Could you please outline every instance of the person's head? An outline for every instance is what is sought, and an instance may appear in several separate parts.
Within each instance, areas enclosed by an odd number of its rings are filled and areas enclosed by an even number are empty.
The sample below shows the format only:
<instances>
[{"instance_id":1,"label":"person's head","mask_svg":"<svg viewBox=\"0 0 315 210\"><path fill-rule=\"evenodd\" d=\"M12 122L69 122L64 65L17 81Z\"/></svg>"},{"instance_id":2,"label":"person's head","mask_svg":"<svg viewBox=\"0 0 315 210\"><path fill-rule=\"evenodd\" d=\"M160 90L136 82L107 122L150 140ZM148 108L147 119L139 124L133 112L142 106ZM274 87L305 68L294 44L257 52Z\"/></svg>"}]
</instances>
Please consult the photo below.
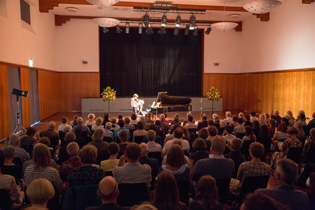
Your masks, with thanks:
<instances>
[{"instance_id":1,"label":"person's head","mask_svg":"<svg viewBox=\"0 0 315 210\"><path fill-rule=\"evenodd\" d=\"M144 202L140 205L139 206L137 205L132 207L130 210L158 210L158 209L148 202L146 202L148 201Z\"/></svg>"},{"instance_id":2,"label":"person's head","mask_svg":"<svg viewBox=\"0 0 315 210\"><path fill-rule=\"evenodd\" d=\"M147 156L149 152L148 145L146 143L142 142L140 145L141 153L142 156Z\"/></svg>"},{"instance_id":3,"label":"person's head","mask_svg":"<svg viewBox=\"0 0 315 210\"><path fill-rule=\"evenodd\" d=\"M118 185L114 177L110 176L106 176L99 182L99 186L98 188L97 195L102 199L102 203L116 203L116 200L119 194Z\"/></svg>"},{"instance_id":4,"label":"person's head","mask_svg":"<svg viewBox=\"0 0 315 210\"><path fill-rule=\"evenodd\" d=\"M128 134L126 130L120 130L118 133L118 138L119 138L121 142L127 142L128 140Z\"/></svg>"},{"instance_id":5,"label":"person's head","mask_svg":"<svg viewBox=\"0 0 315 210\"><path fill-rule=\"evenodd\" d=\"M0 172L2 167L3 167L5 159L4 153L1 149L0 152Z\"/></svg>"},{"instance_id":6,"label":"person's head","mask_svg":"<svg viewBox=\"0 0 315 210\"><path fill-rule=\"evenodd\" d=\"M249 151L253 158L254 157L258 159L260 159L264 153L264 145L258 142L254 142L250 144L250 146Z\"/></svg>"},{"instance_id":7,"label":"person's head","mask_svg":"<svg viewBox=\"0 0 315 210\"><path fill-rule=\"evenodd\" d=\"M30 126L27 130L26 135L29 136L33 137L36 133L37 131L35 128L31 127Z\"/></svg>"},{"instance_id":8,"label":"person's head","mask_svg":"<svg viewBox=\"0 0 315 210\"><path fill-rule=\"evenodd\" d=\"M120 149L119 145L115 142L113 142L109 143L109 144L107 148L107 149L109 153L109 155L115 155L119 153Z\"/></svg>"},{"instance_id":9,"label":"person's head","mask_svg":"<svg viewBox=\"0 0 315 210\"><path fill-rule=\"evenodd\" d=\"M269 136L269 130L267 125L262 125L261 127L260 134L263 136Z\"/></svg>"},{"instance_id":10,"label":"person's head","mask_svg":"<svg viewBox=\"0 0 315 210\"><path fill-rule=\"evenodd\" d=\"M183 129L180 127L179 127L175 129L174 132L174 137L177 138L182 138L184 133Z\"/></svg>"},{"instance_id":11,"label":"person's head","mask_svg":"<svg viewBox=\"0 0 315 210\"><path fill-rule=\"evenodd\" d=\"M265 113L264 116L265 114L265 120L270 118L270 117L269 113Z\"/></svg>"},{"instance_id":12,"label":"person's head","mask_svg":"<svg viewBox=\"0 0 315 210\"><path fill-rule=\"evenodd\" d=\"M233 115L232 117L232 121L235 122L237 122L238 118L236 115Z\"/></svg>"},{"instance_id":13,"label":"person's head","mask_svg":"<svg viewBox=\"0 0 315 210\"><path fill-rule=\"evenodd\" d=\"M173 134L176 129L182 126L178 123L175 123L173 126L172 128L171 126L170 133Z\"/></svg>"},{"instance_id":14,"label":"person's head","mask_svg":"<svg viewBox=\"0 0 315 210\"><path fill-rule=\"evenodd\" d=\"M275 180L279 182L280 184L289 185L293 185L297 178L298 172L298 167L296 163L292 160L285 158L281 158L283 159L279 159L276 163L276 169L274 174Z\"/></svg>"},{"instance_id":15,"label":"person's head","mask_svg":"<svg viewBox=\"0 0 315 210\"><path fill-rule=\"evenodd\" d=\"M220 128L225 128L227 125L226 121L222 120L220 122Z\"/></svg>"},{"instance_id":16,"label":"person's head","mask_svg":"<svg viewBox=\"0 0 315 210\"><path fill-rule=\"evenodd\" d=\"M160 120L156 120L155 123L155 124L158 128L161 124L161 121Z\"/></svg>"},{"instance_id":17,"label":"person's head","mask_svg":"<svg viewBox=\"0 0 315 210\"><path fill-rule=\"evenodd\" d=\"M66 133L72 130L72 127L70 125L67 125L63 128L63 132Z\"/></svg>"},{"instance_id":18,"label":"person's head","mask_svg":"<svg viewBox=\"0 0 315 210\"><path fill-rule=\"evenodd\" d=\"M76 127L74 131L76 135L80 135L82 132L82 126L80 125Z\"/></svg>"},{"instance_id":19,"label":"person's head","mask_svg":"<svg viewBox=\"0 0 315 210\"><path fill-rule=\"evenodd\" d=\"M77 119L77 123L79 126L83 124L83 118L82 117L78 117Z\"/></svg>"},{"instance_id":20,"label":"person's head","mask_svg":"<svg viewBox=\"0 0 315 210\"><path fill-rule=\"evenodd\" d=\"M161 122L164 122L165 118L165 115L163 114L161 114L159 118L160 118Z\"/></svg>"},{"instance_id":21,"label":"person's head","mask_svg":"<svg viewBox=\"0 0 315 210\"><path fill-rule=\"evenodd\" d=\"M223 137L221 136L215 136L212 141L210 151L211 154L218 155L223 155L224 152L226 148L226 143Z\"/></svg>"},{"instance_id":22,"label":"person's head","mask_svg":"<svg viewBox=\"0 0 315 210\"><path fill-rule=\"evenodd\" d=\"M286 132L287 132L287 124L285 122L281 122L278 126L277 131Z\"/></svg>"},{"instance_id":23,"label":"person's head","mask_svg":"<svg viewBox=\"0 0 315 210\"><path fill-rule=\"evenodd\" d=\"M143 129L143 123L140 121L139 121L136 126L136 129Z\"/></svg>"},{"instance_id":24,"label":"person's head","mask_svg":"<svg viewBox=\"0 0 315 210\"><path fill-rule=\"evenodd\" d=\"M117 119L118 117L118 121L119 120L123 119L123 116L122 115L118 115Z\"/></svg>"},{"instance_id":25,"label":"person's head","mask_svg":"<svg viewBox=\"0 0 315 210\"><path fill-rule=\"evenodd\" d=\"M202 115L202 121L207 121L207 117L204 113L204 115Z\"/></svg>"},{"instance_id":26,"label":"person's head","mask_svg":"<svg viewBox=\"0 0 315 210\"><path fill-rule=\"evenodd\" d=\"M288 123L291 119L291 116L290 115L286 115L284 116L288 121Z\"/></svg>"},{"instance_id":27,"label":"person's head","mask_svg":"<svg viewBox=\"0 0 315 210\"><path fill-rule=\"evenodd\" d=\"M125 125L129 125L130 123L130 118L128 117L127 116L124 120Z\"/></svg>"},{"instance_id":28,"label":"person's head","mask_svg":"<svg viewBox=\"0 0 315 210\"><path fill-rule=\"evenodd\" d=\"M109 113L104 113L104 120L109 120Z\"/></svg>"},{"instance_id":29,"label":"person's head","mask_svg":"<svg viewBox=\"0 0 315 210\"><path fill-rule=\"evenodd\" d=\"M28 185L28 186L26 190L26 194L29 200L32 205L43 205L45 208L46 206L48 201L55 195L55 191L53 186L49 180L42 178L38 178L34 180Z\"/></svg>"},{"instance_id":30,"label":"person's head","mask_svg":"<svg viewBox=\"0 0 315 210\"><path fill-rule=\"evenodd\" d=\"M256 120L255 119L252 123L253 130L254 129L258 129L259 130L260 129L260 125L258 121Z\"/></svg>"},{"instance_id":31,"label":"person's head","mask_svg":"<svg viewBox=\"0 0 315 210\"><path fill-rule=\"evenodd\" d=\"M279 111L275 110L274 109L274 114L275 116L279 116Z\"/></svg>"},{"instance_id":32,"label":"person's head","mask_svg":"<svg viewBox=\"0 0 315 210\"><path fill-rule=\"evenodd\" d=\"M218 133L217 127L213 126L209 126L211 127L208 127L208 129L210 136L216 136Z\"/></svg>"},{"instance_id":33,"label":"person's head","mask_svg":"<svg viewBox=\"0 0 315 210\"><path fill-rule=\"evenodd\" d=\"M230 149L233 151L239 151L241 149L242 145L242 140L238 138L234 138L234 140L233 138L230 145Z\"/></svg>"},{"instance_id":34,"label":"person's head","mask_svg":"<svg viewBox=\"0 0 315 210\"><path fill-rule=\"evenodd\" d=\"M152 113L150 112L147 113L147 118L150 119L152 119Z\"/></svg>"},{"instance_id":35,"label":"person's head","mask_svg":"<svg viewBox=\"0 0 315 210\"><path fill-rule=\"evenodd\" d=\"M66 143L74 142L76 140L76 136L75 133L74 133L71 131L70 131L66 133L64 139Z\"/></svg>"},{"instance_id":36,"label":"person's head","mask_svg":"<svg viewBox=\"0 0 315 210\"><path fill-rule=\"evenodd\" d=\"M188 116L188 121L191 122L193 122L193 116L191 115Z\"/></svg>"},{"instance_id":37,"label":"person's head","mask_svg":"<svg viewBox=\"0 0 315 210\"><path fill-rule=\"evenodd\" d=\"M264 114L260 114L259 117L260 122L261 121L265 121L265 115Z\"/></svg>"},{"instance_id":38,"label":"person's head","mask_svg":"<svg viewBox=\"0 0 315 210\"><path fill-rule=\"evenodd\" d=\"M101 126L103 121L104 120L100 117L98 117L97 119L96 117L95 124L97 126Z\"/></svg>"},{"instance_id":39,"label":"person's head","mask_svg":"<svg viewBox=\"0 0 315 210\"><path fill-rule=\"evenodd\" d=\"M156 131L157 130L157 126L154 124L150 124L149 129L150 130Z\"/></svg>"},{"instance_id":40,"label":"person's head","mask_svg":"<svg viewBox=\"0 0 315 210\"><path fill-rule=\"evenodd\" d=\"M97 148L94 146L89 144L84 146L83 147L80 151L79 156L81 160L82 164L91 164L95 163L97 156Z\"/></svg>"},{"instance_id":41,"label":"person's head","mask_svg":"<svg viewBox=\"0 0 315 210\"><path fill-rule=\"evenodd\" d=\"M303 131L304 134L303 126L304 125L300 122L296 122L294 126L298 131Z\"/></svg>"},{"instance_id":42,"label":"person's head","mask_svg":"<svg viewBox=\"0 0 315 210\"><path fill-rule=\"evenodd\" d=\"M33 152L33 156L34 164L36 169L41 168L45 168L51 166L51 154L48 148L48 146L40 143L37 143L34 147Z\"/></svg>"},{"instance_id":43,"label":"person's head","mask_svg":"<svg viewBox=\"0 0 315 210\"><path fill-rule=\"evenodd\" d=\"M226 117L231 117L231 112L229 111L226 112Z\"/></svg>"},{"instance_id":44,"label":"person's head","mask_svg":"<svg viewBox=\"0 0 315 210\"><path fill-rule=\"evenodd\" d=\"M312 128L310 131L310 139L311 139L315 140L315 128Z\"/></svg>"},{"instance_id":45,"label":"person's head","mask_svg":"<svg viewBox=\"0 0 315 210\"><path fill-rule=\"evenodd\" d=\"M288 115L289 115L292 119L293 115L292 111L289 110L285 113Z\"/></svg>"},{"instance_id":46,"label":"person's head","mask_svg":"<svg viewBox=\"0 0 315 210\"><path fill-rule=\"evenodd\" d=\"M117 118L113 117L112 119L111 117L111 122L112 124L116 124L117 122Z\"/></svg>"},{"instance_id":47,"label":"person's head","mask_svg":"<svg viewBox=\"0 0 315 210\"><path fill-rule=\"evenodd\" d=\"M253 132L252 127L248 126L245 126L245 136L249 136L253 135Z\"/></svg>"},{"instance_id":48,"label":"person's head","mask_svg":"<svg viewBox=\"0 0 315 210\"><path fill-rule=\"evenodd\" d=\"M53 121L50 121L48 124L48 129L50 130L54 130L56 125L57 124Z\"/></svg>"},{"instance_id":49,"label":"person's head","mask_svg":"<svg viewBox=\"0 0 315 210\"><path fill-rule=\"evenodd\" d=\"M300 114L304 114L305 117L305 113L304 110L299 110L298 112L299 116Z\"/></svg>"},{"instance_id":50,"label":"person's head","mask_svg":"<svg viewBox=\"0 0 315 210\"><path fill-rule=\"evenodd\" d=\"M104 134L104 130L101 128L97 128L94 132L92 136L93 141L103 141Z\"/></svg>"},{"instance_id":51,"label":"person's head","mask_svg":"<svg viewBox=\"0 0 315 210\"><path fill-rule=\"evenodd\" d=\"M171 172L167 171L162 171L158 176L155 185L154 190L154 194L153 205L157 208L162 210L163 209L167 209L178 210L180 209L179 202L179 194L176 180L174 176Z\"/></svg>"},{"instance_id":52,"label":"person's head","mask_svg":"<svg viewBox=\"0 0 315 210\"><path fill-rule=\"evenodd\" d=\"M214 125L214 121L211 119L209 119L208 122L208 126L210 126Z\"/></svg>"},{"instance_id":53,"label":"person's head","mask_svg":"<svg viewBox=\"0 0 315 210\"><path fill-rule=\"evenodd\" d=\"M20 137L18 135L14 135L14 134L9 137L9 142L11 146L19 146L20 144Z\"/></svg>"},{"instance_id":54,"label":"person's head","mask_svg":"<svg viewBox=\"0 0 315 210\"><path fill-rule=\"evenodd\" d=\"M238 115L238 117L243 119L244 117L244 115L241 111Z\"/></svg>"},{"instance_id":55,"label":"person's head","mask_svg":"<svg viewBox=\"0 0 315 210\"><path fill-rule=\"evenodd\" d=\"M248 115L246 115L245 118L246 121L250 121L250 116Z\"/></svg>"},{"instance_id":56,"label":"person's head","mask_svg":"<svg viewBox=\"0 0 315 210\"><path fill-rule=\"evenodd\" d=\"M147 136L148 141L154 141L156 137L156 132L153 130L149 130L147 133L146 138Z\"/></svg>"},{"instance_id":57,"label":"person's head","mask_svg":"<svg viewBox=\"0 0 315 210\"><path fill-rule=\"evenodd\" d=\"M238 124L242 125L244 121L243 118L238 118L237 123L238 121Z\"/></svg>"},{"instance_id":58,"label":"person's head","mask_svg":"<svg viewBox=\"0 0 315 210\"><path fill-rule=\"evenodd\" d=\"M77 156L79 152L79 147L78 143L74 142L72 142L68 144L66 148L68 155L71 157Z\"/></svg>"},{"instance_id":59,"label":"person's head","mask_svg":"<svg viewBox=\"0 0 315 210\"><path fill-rule=\"evenodd\" d=\"M169 165L173 167L177 167L178 168L185 164L186 164L186 162L184 154L182 147L176 144L173 144L171 148L168 150L166 162Z\"/></svg>"},{"instance_id":60,"label":"person's head","mask_svg":"<svg viewBox=\"0 0 315 210\"><path fill-rule=\"evenodd\" d=\"M206 175L201 177L197 184L195 194L195 200L199 201L203 208L204 209L215 209L217 208L218 200L218 191L216 186L216 182L214 178L213 177L209 175Z\"/></svg>"},{"instance_id":61,"label":"person's head","mask_svg":"<svg viewBox=\"0 0 315 210\"><path fill-rule=\"evenodd\" d=\"M204 128L200 129L198 133L198 137L203 139L206 140L210 134L209 133L209 132L207 128Z\"/></svg>"},{"instance_id":62,"label":"person's head","mask_svg":"<svg viewBox=\"0 0 315 210\"><path fill-rule=\"evenodd\" d=\"M132 115L131 113L131 120L136 120L137 119L137 115L133 113Z\"/></svg>"},{"instance_id":63,"label":"person's head","mask_svg":"<svg viewBox=\"0 0 315 210\"><path fill-rule=\"evenodd\" d=\"M251 111L250 114L250 116L255 117L256 115L257 114L253 111Z\"/></svg>"},{"instance_id":64,"label":"person's head","mask_svg":"<svg viewBox=\"0 0 315 210\"><path fill-rule=\"evenodd\" d=\"M259 193L255 192L257 193L252 193L247 195L240 209L241 210L279 210L283 208L279 208L280 203L276 202L275 200L263 193ZM285 209L284 207L283 210Z\"/></svg>"},{"instance_id":65,"label":"person's head","mask_svg":"<svg viewBox=\"0 0 315 210\"><path fill-rule=\"evenodd\" d=\"M282 117L284 118L281 118L281 122L287 123L286 124L288 127L289 125L289 121L286 117Z\"/></svg>"},{"instance_id":66,"label":"person's head","mask_svg":"<svg viewBox=\"0 0 315 210\"><path fill-rule=\"evenodd\" d=\"M15 149L14 147L9 145L9 146L4 147L3 150L4 155L5 159L8 159L13 160L13 159L15 156Z\"/></svg>"},{"instance_id":67,"label":"person's head","mask_svg":"<svg viewBox=\"0 0 315 210\"><path fill-rule=\"evenodd\" d=\"M138 98L139 97L138 94L134 93L136 94L133 94L133 98Z\"/></svg>"},{"instance_id":68,"label":"person's head","mask_svg":"<svg viewBox=\"0 0 315 210\"><path fill-rule=\"evenodd\" d=\"M68 120L68 118L67 117L63 117L61 121L62 121L63 124L66 124Z\"/></svg>"},{"instance_id":69,"label":"person's head","mask_svg":"<svg viewBox=\"0 0 315 210\"><path fill-rule=\"evenodd\" d=\"M121 127L124 127L125 123L124 125L124 120L123 119L119 119L117 124Z\"/></svg>"},{"instance_id":70,"label":"person's head","mask_svg":"<svg viewBox=\"0 0 315 210\"><path fill-rule=\"evenodd\" d=\"M174 124L175 124L178 123L176 124L180 123L179 117L175 117L174 120Z\"/></svg>"},{"instance_id":71,"label":"person's head","mask_svg":"<svg viewBox=\"0 0 315 210\"><path fill-rule=\"evenodd\" d=\"M78 115L74 115L73 118L73 120L77 120L78 119Z\"/></svg>"},{"instance_id":72,"label":"person's head","mask_svg":"<svg viewBox=\"0 0 315 210\"><path fill-rule=\"evenodd\" d=\"M46 145L49 147L50 143L50 139L47 137L41 137L38 142Z\"/></svg>"},{"instance_id":73,"label":"person's head","mask_svg":"<svg viewBox=\"0 0 315 210\"><path fill-rule=\"evenodd\" d=\"M128 161L136 161L134 162L138 161L138 160L141 156L141 150L139 144L135 143L129 143L126 148L125 154L124 154Z\"/></svg>"},{"instance_id":74,"label":"person's head","mask_svg":"<svg viewBox=\"0 0 315 210\"><path fill-rule=\"evenodd\" d=\"M193 142L192 146L195 151L205 151L207 147L205 140L201 138L198 138Z\"/></svg>"},{"instance_id":75,"label":"person's head","mask_svg":"<svg viewBox=\"0 0 315 210\"><path fill-rule=\"evenodd\" d=\"M91 120L92 120L96 117L95 116L93 113L89 113L88 115L88 119Z\"/></svg>"},{"instance_id":76,"label":"person's head","mask_svg":"<svg viewBox=\"0 0 315 210\"><path fill-rule=\"evenodd\" d=\"M300 132L296 129L298 128L292 127L290 127L287 132L289 132L287 133L291 136L289 137L294 137Z\"/></svg>"},{"instance_id":77,"label":"person's head","mask_svg":"<svg viewBox=\"0 0 315 210\"><path fill-rule=\"evenodd\" d=\"M231 125L227 125L225 128L225 130L226 130L228 134L232 134L233 130L234 130L232 126Z\"/></svg>"},{"instance_id":78,"label":"person's head","mask_svg":"<svg viewBox=\"0 0 315 210\"><path fill-rule=\"evenodd\" d=\"M276 126L276 121L274 119L270 119L270 123L269 121L270 125L270 127L275 128Z\"/></svg>"},{"instance_id":79,"label":"person's head","mask_svg":"<svg viewBox=\"0 0 315 210\"><path fill-rule=\"evenodd\" d=\"M107 122L105 125L105 129L110 130L112 126L112 123L111 122Z\"/></svg>"}]
</instances>

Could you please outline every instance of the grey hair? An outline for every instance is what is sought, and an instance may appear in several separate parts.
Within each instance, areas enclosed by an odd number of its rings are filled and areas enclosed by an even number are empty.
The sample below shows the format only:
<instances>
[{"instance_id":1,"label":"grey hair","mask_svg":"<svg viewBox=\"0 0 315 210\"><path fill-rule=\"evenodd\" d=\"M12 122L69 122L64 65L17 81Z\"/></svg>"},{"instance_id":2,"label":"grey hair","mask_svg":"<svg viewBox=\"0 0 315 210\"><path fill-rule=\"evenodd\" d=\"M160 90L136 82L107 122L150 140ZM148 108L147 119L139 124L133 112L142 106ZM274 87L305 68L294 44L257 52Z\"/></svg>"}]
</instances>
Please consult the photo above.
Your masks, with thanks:
<instances>
[{"instance_id":1,"label":"grey hair","mask_svg":"<svg viewBox=\"0 0 315 210\"><path fill-rule=\"evenodd\" d=\"M265 121L265 115L264 114L260 114L259 116L259 120L264 121Z\"/></svg>"},{"instance_id":2,"label":"grey hair","mask_svg":"<svg viewBox=\"0 0 315 210\"><path fill-rule=\"evenodd\" d=\"M48 126L50 129L54 129L56 125L57 124L53 121L50 121L48 125Z\"/></svg>"},{"instance_id":3,"label":"grey hair","mask_svg":"<svg viewBox=\"0 0 315 210\"><path fill-rule=\"evenodd\" d=\"M71 131L71 126L70 125L66 125L63 130L64 133L66 133L70 131Z\"/></svg>"},{"instance_id":4,"label":"grey hair","mask_svg":"<svg viewBox=\"0 0 315 210\"><path fill-rule=\"evenodd\" d=\"M226 127L227 125L226 121L222 120L220 122L220 128Z\"/></svg>"},{"instance_id":5,"label":"grey hair","mask_svg":"<svg viewBox=\"0 0 315 210\"><path fill-rule=\"evenodd\" d=\"M212 141L211 148L215 151L219 153L222 153L223 154L226 148L226 144L225 140L222 136L218 136L218 135L214 137Z\"/></svg>"},{"instance_id":6,"label":"grey hair","mask_svg":"<svg viewBox=\"0 0 315 210\"><path fill-rule=\"evenodd\" d=\"M165 115L163 114L161 114L160 117L161 122L164 122L165 118Z\"/></svg>"},{"instance_id":7,"label":"grey hair","mask_svg":"<svg viewBox=\"0 0 315 210\"><path fill-rule=\"evenodd\" d=\"M77 121L78 125L82 125L83 121L83 118L82 117L78 117Z\"/></svg>"},{"instance_id":8,"label":"grey hair","mask_svg":"<svg viewBox=\"0 0 315 210\"><path fill-rule=\"evenodd\" d=\"M17 145L20 139L21 138L17 135L11 135L9 138L10 145L15 146Z\"/></svg>"},{"instance_id":9,"label":"grey hair","mask_svg":"<svg viewBox=\"0 0 315 210\"><path fill-rule=\"evenodd\" d=\"M149 146L145 143L143 141L140 145L141 153L143 155L147 155L148 151L149 153L148 147Z\"/></svg>"},{"instance_id":10,"label":"grey hair","mask_svg":"<svg viewBox=\"0 0 315 210\"><path fill-rule=\"evenodd\" d=\"M227 111L226 114L228 117L231 117L231 112L229 111Z\"/></svg>"},{"instance_id":11,"label":"grey hair","mask_svg":"<svg viewBox=\"0 0 315 210\"><path fill-rule=\"evenodd\" d=\"M289 185L293 185L297 178L298 174L298 168L297 164L293 161L284 157L276 162L276 170L280 175L280 179L285 183Z\"/></svg>"},{"instance_id":12,"label":"grey hair","mask_svg":"<svg viewBox=\"0 0 315 210\"><path fill-rule=\"evenodd\" d=\"M67 146L66 148L67 152L70 157L77 155L79 151L79 147L78 143L74 142L70 142Z\"/></svg>"},{"instance_id":13,"label":"grey hair","mask_svg":"<svg viewBox=\"0 0 315 210\"><path fill-rule=\"evenodd\" d=\"M300 114L304 114L305 116L305 114L304 110L299 110L298 113Z\"/></svg>"},{"instance_id":14,"label":"grey hair","mask_svg":"<svg viewBox=\"0 0 315 210\"><path fill-rule=\"evenodd\" d=\"M110 130L112 126L112 123L111 122L107 122L105 125L105 129L106 129Z\"/></svg>"}]
</instances>

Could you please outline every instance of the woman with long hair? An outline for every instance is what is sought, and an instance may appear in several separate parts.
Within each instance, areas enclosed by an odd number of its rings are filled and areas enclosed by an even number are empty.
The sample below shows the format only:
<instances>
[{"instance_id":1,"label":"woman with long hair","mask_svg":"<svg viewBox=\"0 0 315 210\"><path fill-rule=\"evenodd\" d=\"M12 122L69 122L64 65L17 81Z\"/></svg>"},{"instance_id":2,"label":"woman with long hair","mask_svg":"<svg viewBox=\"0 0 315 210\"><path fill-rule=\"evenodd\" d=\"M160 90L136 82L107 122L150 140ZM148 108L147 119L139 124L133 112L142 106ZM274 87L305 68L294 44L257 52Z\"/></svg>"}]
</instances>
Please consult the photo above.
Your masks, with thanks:
<instances>
[{"instance_id":1,"label":"woman with long hair","mask_svg":"<svg viewBox=\"0 0 315 210\"><path fill-rule=\"evenodd\" d=\"M242 139L242 141L246 141L248 140L252 141L256 141L256 137L253 133L253 131L252 127L248 126L245 126L245 135Z\"/></svg>"}]
</instances>

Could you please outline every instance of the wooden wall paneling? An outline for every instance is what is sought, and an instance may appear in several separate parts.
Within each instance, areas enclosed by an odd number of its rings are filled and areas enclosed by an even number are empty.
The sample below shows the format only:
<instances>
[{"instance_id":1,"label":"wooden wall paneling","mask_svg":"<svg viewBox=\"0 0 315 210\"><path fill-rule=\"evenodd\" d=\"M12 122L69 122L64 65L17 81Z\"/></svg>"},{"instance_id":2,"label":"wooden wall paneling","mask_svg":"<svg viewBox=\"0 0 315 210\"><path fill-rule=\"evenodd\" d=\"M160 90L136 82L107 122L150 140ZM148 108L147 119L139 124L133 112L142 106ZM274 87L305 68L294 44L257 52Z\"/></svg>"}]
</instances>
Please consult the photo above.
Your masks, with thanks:
<instances>
[{"instance_id":1,"label":"wooden wall paneling","mask_svg":"<svg viewBox=\"0 0 315 210\"><path fill-rule=\"evenodd\" d=\"M303 103L302 108L305 112L306 116L311 118L312 114L315 110L314 105L312 102L312 99L314 95L312 95L312 86L315 85L314 82L314 80L312 80L312 72L308 71L304 71L306 72L303 72L303 78L302 82L303 86ZM313 107L313 111L312 109Z\"/></svg>"},{"instance_id":2,"label":"wooden wall paneling","mask_svg":"<svg viewBox=\"0 0 315 210\"><path fill-rule=\"evenodd\" d=\"M100 91L99 89L100 85L99 72L91 73L79 73L60 73L61 84L60 89L60 94L62 102L60 109L62 111L81 111L81 98L86 97L100 97Z\"/></svg>"},{"instance_id":3,"label":"wooden wall paneling","mask_svg":"<svg viewBox=\"0 0 315 210\"><path fill-rule=\"evenodd\" d=\"M39 70L38 73L38 84L39 106L39 116L40 120L42 120L60 111L60 88L59 88L61 81L60 77L60 73L56 72Z\"/></svg>"},{"instance_id":4,"label":"wooden wall paneling","mask_svg":"<svg viewBox=\"0 0 315 210\"><path fill-rule=\"evenodd\" d=\"M10 125L9 106L8 78L7 71L7 66L8 65L0 64L0 119L3 119L1 120L0 121L0 140L6 138L10 136Z\"/></svg>"},{"instance_id":5,"label":"wooden wall paneling","mask_svg":"<svg viewBox=\"0 0 315 210\"><path fill-rule=\"evenodd\" d=\"M31 125L30 108L30 99L28 96L27 98L21 97L21 106L22 114L21 112L22 120L22 126L25 128L29 127ZM22 67L21 69L20 67L20 80L21 90L28 91L29 91L29 69L27 68Z\"/></svg>"}]
</instances>

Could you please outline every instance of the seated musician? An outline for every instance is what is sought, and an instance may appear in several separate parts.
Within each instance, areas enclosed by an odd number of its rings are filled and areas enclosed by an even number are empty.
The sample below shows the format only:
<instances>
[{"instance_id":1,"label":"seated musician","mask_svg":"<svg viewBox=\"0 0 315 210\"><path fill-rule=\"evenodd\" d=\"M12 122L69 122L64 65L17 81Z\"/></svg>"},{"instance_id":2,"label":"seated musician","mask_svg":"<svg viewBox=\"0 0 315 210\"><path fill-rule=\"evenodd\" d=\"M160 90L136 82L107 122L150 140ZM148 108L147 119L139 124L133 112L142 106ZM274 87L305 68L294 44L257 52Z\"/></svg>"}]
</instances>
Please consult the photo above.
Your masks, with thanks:
<instances>
[{"instance_id":1,"label":"seated musician","mask_svg":"<svg viewBox=\"0 0 315 210\"><path fill-rule=\"evenodd\" d=\"M142 109L144 102L143 100L139 100L138 97L140 97L136 94L134 94L131 100L131 104L133 111L133 113L140 115L145 115L142 113Z\"/></svg>"}]
</instances>

